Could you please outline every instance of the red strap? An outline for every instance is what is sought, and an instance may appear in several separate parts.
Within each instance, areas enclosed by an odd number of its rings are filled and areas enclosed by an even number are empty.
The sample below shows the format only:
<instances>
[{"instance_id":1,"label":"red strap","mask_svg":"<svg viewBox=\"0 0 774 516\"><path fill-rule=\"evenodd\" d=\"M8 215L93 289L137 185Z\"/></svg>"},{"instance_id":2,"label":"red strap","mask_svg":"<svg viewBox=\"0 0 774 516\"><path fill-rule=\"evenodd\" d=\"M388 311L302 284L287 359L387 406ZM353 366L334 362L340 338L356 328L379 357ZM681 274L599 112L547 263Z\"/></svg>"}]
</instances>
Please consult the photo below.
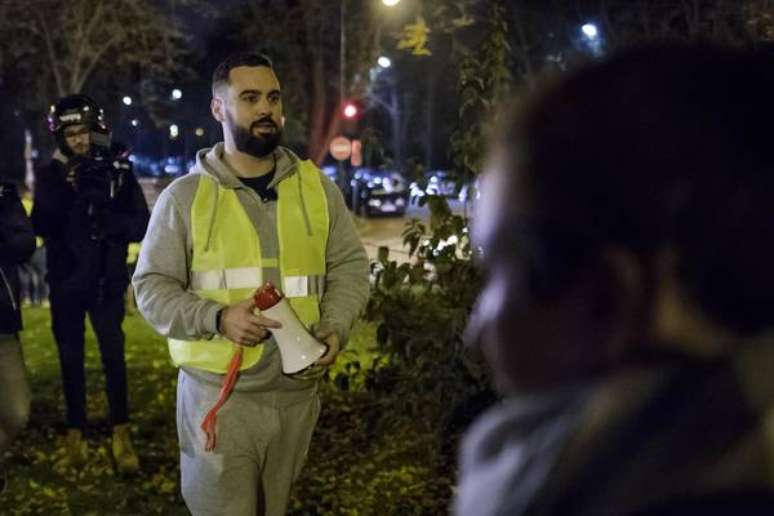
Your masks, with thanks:
<instances>
[{"instance_id":1,"label":"red strap","mask_svg":"<svg viewBox=\"0 0 774 516\"><path fill-rule=\"evenodd\" d=\"M201 428L206 434L205 451L212 451L215 445L217 412L229 397L237 380L240 367L242 362L243 350L242 346L237 346L231 361L216 403L210 410L202 421Z\"/></svg>"}]
</instances>

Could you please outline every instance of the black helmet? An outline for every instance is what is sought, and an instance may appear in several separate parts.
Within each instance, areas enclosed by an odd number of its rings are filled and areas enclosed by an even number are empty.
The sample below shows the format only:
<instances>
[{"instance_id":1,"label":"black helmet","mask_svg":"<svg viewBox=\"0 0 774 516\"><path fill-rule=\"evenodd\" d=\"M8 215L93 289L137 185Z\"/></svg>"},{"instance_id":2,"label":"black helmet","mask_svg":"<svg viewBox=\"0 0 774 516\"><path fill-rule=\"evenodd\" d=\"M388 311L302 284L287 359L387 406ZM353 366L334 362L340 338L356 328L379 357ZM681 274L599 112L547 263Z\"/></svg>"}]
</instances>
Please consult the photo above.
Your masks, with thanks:
<instances>
[{"instance_id":1,"label":"black helmet","mask_svg":"<svg viewBox=\"0 0 774 516\"><path fill-rule=\"evenodd\" d=\"M106 122L103 109L93 100L88 95L76 94L61 98L51 106L47 117L49 129L55 135L59 149L67 155L73 154L64 139L63 128L73 125L85 125L91 130L91 145L108 148L110 144L110 131Z\"/></svg>"},{"instance_id":2,"label":"black helmet","mask_svg":"<svg viewBox=\"0 0 774 516\"><path fill-rule=\"evenodd\" d=\"M49 129L54 133L58 132L68 126L81 124L89 126L92 129L100 130L104 132L108 131L104 116L104 111L100 108L96 102L86 95L78 94L61 98L50 107L48 118Z\"/></svg>"}]
</instances>

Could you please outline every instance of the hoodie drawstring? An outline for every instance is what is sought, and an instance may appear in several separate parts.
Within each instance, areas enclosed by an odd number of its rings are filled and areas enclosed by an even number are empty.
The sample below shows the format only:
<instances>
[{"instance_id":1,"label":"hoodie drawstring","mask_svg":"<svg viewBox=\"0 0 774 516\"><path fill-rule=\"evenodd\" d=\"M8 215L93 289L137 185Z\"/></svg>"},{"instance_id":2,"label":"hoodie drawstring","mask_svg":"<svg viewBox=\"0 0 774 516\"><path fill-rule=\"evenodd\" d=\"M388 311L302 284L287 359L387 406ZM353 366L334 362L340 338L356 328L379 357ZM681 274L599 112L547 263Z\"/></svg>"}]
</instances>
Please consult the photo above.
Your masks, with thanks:
<instances>
[{"instance_id":1,"label":"hoodie drawstring","mask_svg":"<svg viewBox=\"0 0 774 516\"><path fill-rule=\"evenodd\" d=\"M207 252L209 249L211 238L216 216L217 208L219 200L220 187L217 180L210 178L215 186L215 197L210 214L208 225L207 235L204 248Z\"/></svg>"},{"instance_id":2,"label":"hoodie drawstring","mask_svg":"<svg viewBox=\"0 0 774 516\"><path fill-rule=\"evenodd\" d=\"M304 199L303 185L301 175L297 170L296 175L298 185L299 195L301 201L300 206L305 223L307 231L307 235L311 237L313 235L308 213Z\"/></svg>"}]
</instances>

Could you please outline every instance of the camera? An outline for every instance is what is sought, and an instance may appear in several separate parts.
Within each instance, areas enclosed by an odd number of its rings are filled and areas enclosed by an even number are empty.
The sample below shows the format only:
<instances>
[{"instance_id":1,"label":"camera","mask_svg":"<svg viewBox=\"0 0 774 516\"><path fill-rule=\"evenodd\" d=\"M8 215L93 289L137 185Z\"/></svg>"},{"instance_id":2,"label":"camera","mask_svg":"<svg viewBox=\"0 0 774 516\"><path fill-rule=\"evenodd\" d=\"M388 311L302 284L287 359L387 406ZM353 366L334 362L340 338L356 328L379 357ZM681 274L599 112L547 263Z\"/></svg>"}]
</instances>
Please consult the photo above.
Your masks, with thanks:
<instances>
[{"instance_id":1,"label":"camera","mask_svg":"<svg viewBox=\"0 0 774 516\"><path fill-rule=\"evenodd\" d=\"M72 159L72 164L75 175L74 186L80 197L90 204L98 206L106 204L115 197L115 169L109 161L100 158L82 157L79 156Z\"/></svg>"}]
</instances>

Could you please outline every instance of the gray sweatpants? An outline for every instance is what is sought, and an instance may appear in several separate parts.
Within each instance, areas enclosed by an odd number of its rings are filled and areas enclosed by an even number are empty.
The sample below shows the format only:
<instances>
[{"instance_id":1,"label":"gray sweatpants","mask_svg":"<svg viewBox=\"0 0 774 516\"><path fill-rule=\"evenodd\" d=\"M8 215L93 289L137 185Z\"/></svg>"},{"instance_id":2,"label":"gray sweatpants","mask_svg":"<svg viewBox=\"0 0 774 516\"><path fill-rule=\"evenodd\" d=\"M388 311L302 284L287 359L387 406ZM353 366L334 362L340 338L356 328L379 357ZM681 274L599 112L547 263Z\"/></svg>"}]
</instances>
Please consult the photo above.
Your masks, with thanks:
<instances>
[{"instance_id":1,"label":"gray sweatpants","mask_svg":"<svg viewBox=\"0 0 774 516\"><path fill-rule=\"evenodd\" d=\"M181 488L185 503L194 516L283 516L286 512L292 484L300 473L320 411L318 395L287 407L277 408L261 402L261 397L255 393L234 391L218 413L216 430L217 434L215 449L211 452L204 451L205 435L200 426L205 415L217 400L220 388L198 381L181 370L178 377L177 423L180 446Z\"/></svg>"}]
</instances>

